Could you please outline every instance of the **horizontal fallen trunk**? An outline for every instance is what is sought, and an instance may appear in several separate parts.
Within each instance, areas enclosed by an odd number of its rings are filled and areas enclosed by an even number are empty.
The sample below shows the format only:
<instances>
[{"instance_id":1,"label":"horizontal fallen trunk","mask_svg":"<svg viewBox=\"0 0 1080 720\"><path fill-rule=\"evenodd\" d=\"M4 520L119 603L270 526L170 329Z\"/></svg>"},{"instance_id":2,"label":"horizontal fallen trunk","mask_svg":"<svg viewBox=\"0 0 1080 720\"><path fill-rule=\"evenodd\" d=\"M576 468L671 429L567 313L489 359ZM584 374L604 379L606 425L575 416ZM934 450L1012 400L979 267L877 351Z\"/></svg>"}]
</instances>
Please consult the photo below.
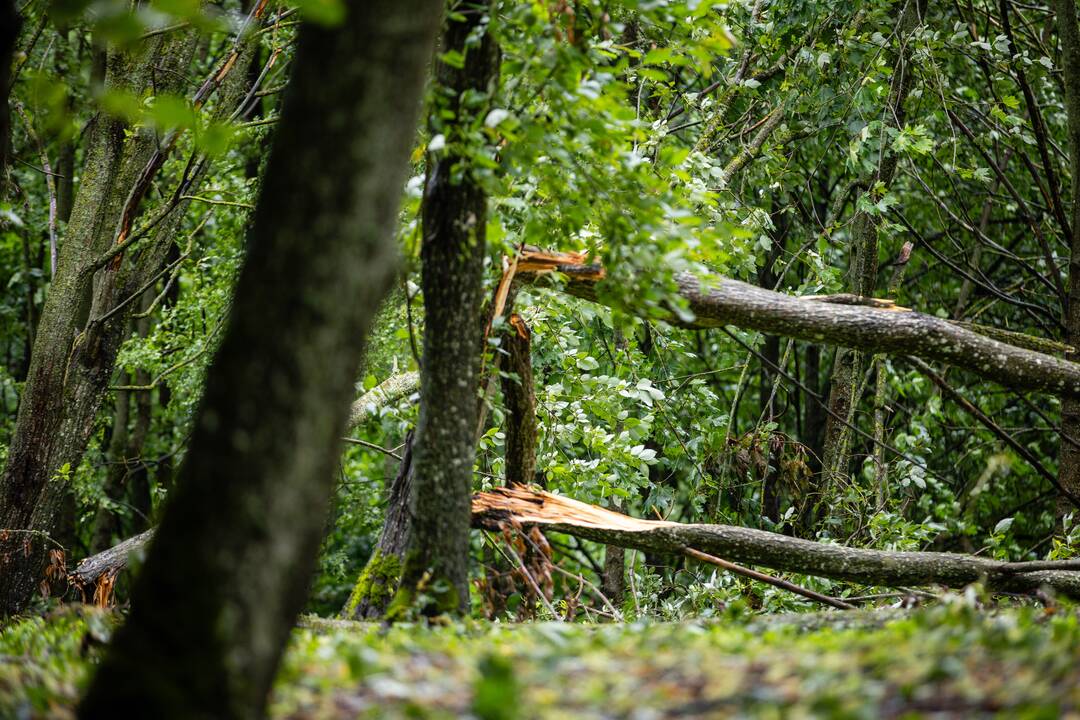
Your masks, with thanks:
<instances>
[{"instance_id":1,"label":"horizontal fallen trunk","mask_svg":"<svg viewBox=\"0 0 1080 720\"><path fill-rule=\"evenodd\" d=\"M473 499L473 525L493 530L508 522L524 525L542 525L547 528L597 542L652 552L682 553L689 548L735 562L757 565L779 570L879 586L941 585L958 588L983 579L990 591L1032 592L1046 585L1062 595L1080 599L1080 573L1071 561L1038 563L1039 570L1025 572L1026 563L1007 563L970 555L929 552L894 552L850 548L800 539L765 531L724 525L690 524L638 519L550 493L515 486L476 494Z\"/></svg>"},{"instance_id":2,"label":"horizontal fallen trunk","mask_svg":"<svg viewBox=\"0 0 1080 720\"><path fill-rule=\"evenodd\" d=\"M693 313L693 320L682 320L673 312L669 319L673 324L690 328L710 328L730 325L817 343L826 343L870 352L912 356L960 367L977 375L1017 389L1034 390L1080 397L1080 365L1045 353L1002 342L967 326L870 299L854 303L836 302L835 297L799 297L764 289L726 277L699 278L685 272L676 277L678 292ZM518 260L518 275L535 276L557 271L567 276L565 289L569 294L595 301L604 300L597 292L597 285L605 276L602 266L585 264L580 253L553 253L529 250Z\"/></svg>"},{"instance_id":3,"label":"horizontal fallen trunk","mask_svg":"<svg viewBox=\"0 0 1080 720\"><path fill-rule=\"evenodd\" d=\"M97 554L82 560L68 576L69 584L80 592L84 601L89 597L103 598L99 604L108 604L108 593L98 594L96 589L102 580L110 583L117 573L126 567L132 555L141 551L152 539L154 530L150 529ZM347 428L351 430L380 411L384 407L406 397L419 389L419 373L412 371L394 375L367 392L352 404Z\"/></svg>"}]
</instances>

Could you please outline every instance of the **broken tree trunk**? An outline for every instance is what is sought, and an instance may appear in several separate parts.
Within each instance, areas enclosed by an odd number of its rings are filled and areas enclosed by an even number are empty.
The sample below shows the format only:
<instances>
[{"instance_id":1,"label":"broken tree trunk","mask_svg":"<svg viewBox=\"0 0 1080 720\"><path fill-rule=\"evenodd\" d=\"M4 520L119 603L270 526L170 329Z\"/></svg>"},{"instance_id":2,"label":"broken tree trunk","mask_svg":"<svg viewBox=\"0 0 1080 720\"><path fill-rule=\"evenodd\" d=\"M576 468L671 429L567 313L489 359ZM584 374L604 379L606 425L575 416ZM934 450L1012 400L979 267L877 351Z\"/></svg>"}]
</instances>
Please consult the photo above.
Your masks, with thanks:
<instances>
[{"instance_id":1,"label":"broken tree trunk","mask_svg":"<svg viewBox=\"0 0 1080 720\"><path fill-rule=\"evenodd\" d=\"M673 324L688 328L707 328L733 326L818 343L826 343L876 353L913 356L958 367L1013 388L1043 391L1080 399L1080 364L996 340L953 322L870 299L853 304L835 302L834 298L799 297L764 289L734 279L716 276L702 278L683 272L675 278L679 294L694 317L683 321L672 311L667 319ZM538 275L557 271L567 276L566 292L591 301L609 302L609 296L599 293L597 283L605 277L603 267L585 264L581 253L557 253L527 251L518 262L518 274Z\"/></svg>"},{"instance_id":2,"label":"broken tree trunk","mask_svg":"<svg viewBox=\"0 0 1080 720\"><path fill-rule=\"evenodd\" d=\"M689 524L639 519L542 491L516 487L477 493L473 498L473 523L475 527L496 528L505 522L540 526L593 541L647 551L684 553L688 548L735 562L871 585L890 586L942 585L956 588L981 580L993 591L1028 592L1047 586L1066 596L1080 599L1080 575L1074 562L1039 563L1033 572L1027 563L1006 563L970 555L929 552L891 552L829 545L760 530L723 525Z\"/></svg>"}]
</instances>

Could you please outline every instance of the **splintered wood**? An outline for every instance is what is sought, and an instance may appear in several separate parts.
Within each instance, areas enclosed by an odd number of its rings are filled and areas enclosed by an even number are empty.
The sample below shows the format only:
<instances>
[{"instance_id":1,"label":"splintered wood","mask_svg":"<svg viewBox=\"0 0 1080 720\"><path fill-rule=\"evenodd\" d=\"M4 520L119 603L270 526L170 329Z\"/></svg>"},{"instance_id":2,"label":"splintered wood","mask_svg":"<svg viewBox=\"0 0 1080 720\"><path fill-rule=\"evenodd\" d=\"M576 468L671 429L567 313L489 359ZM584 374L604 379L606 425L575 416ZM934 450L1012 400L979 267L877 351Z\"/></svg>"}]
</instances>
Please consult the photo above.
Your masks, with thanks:
<instances>
[{"instance_id":1,"label":"splintered wood","mask_svg":"<svg viewBox=\"0 0 1080 720\"><path fill-rule=\"evenodd\" d=\"M490 491L473 494L472 509L474 523L485 527L497 526L504 521L513 520L520 524L571 525L576 527L635 532L651 530L655 528L679 526L676 522L638 519L596 506L540 490L515 486L496 488Z\"/></svg>"}]
</instances>

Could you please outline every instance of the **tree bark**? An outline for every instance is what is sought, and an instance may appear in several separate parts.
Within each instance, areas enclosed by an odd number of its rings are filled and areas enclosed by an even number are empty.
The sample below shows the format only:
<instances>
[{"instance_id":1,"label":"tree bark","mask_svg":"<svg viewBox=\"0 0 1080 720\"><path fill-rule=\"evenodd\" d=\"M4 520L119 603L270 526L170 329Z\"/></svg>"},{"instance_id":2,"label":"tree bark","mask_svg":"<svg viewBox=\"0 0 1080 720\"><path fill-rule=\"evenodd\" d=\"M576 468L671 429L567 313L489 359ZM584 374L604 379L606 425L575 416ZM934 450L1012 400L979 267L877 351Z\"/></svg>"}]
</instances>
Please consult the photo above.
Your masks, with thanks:
<instances>
[{"instance_id":1,"label":"tree bark","mask_svg":"<svg viewBox=\"0 0 1080 720\"><path fill-rule=\"evenodd\" d=\"M482 1L465 7L447 21L440 48L465 56L461 68L438 60L434 105L430 123L432 136L444 135L449 151L431 151L422 208L423 238L421 252L425 319L421 376L421 403L413 453L414 472L410 503L413 519L412 545L406 557L400 588L389 611L392 616L406 611L423 598L427 599L418 610L425 614L464 613L468 607L469 498L476 444L478 375L481 352L477 322L481 314L487 197L472 174L471 160L459 154L461 145L473 142L466 136L488 103L462 103L463 95L491 95L497 70L497 47L485 27L489 5Z\"/></svg>"},{"instance_id":2,"label":"tree bark","mask_svg":"<svg viewBox=\"0 0 1080 720\"><path fill-rule=\"evenodd\" d=\"M515 313L511 316L507 329L503 334L502 348L507 353L503 358L503 371L501 382L506 418L504 429L505 439L505 485L526 485L534 482L536 469L536 451L537 437L536 402L531 361L531 333L523 318Z\"/></svg>"},{"instance_id":3,"label":"tree bark","mask_svg":"<svg viewBox=\"0 0 1080 720\"><path fill-rule=\"evenodd\" d=\"M1080 348L1080 28L1078 24L1075 0L1058 0L1054 3L1061 46L1061 60L1065 90L1065 106L1067 117L1067 130L1071 172L1070 236L1069 289L1068 302L1064 311L1067 343L1074 348ZM1080 398L1073 396L1062 396L1061 434L1058 475L1060 486L1074 496L1080 496L1080 449L1066 438L1080 438ZM1071 506L1063 496L1058 505L1060 516L1068 511ZM1075 350L1065 356L1072 361L1080 360L1080 355Z\"/></svg>"},{"instance_id":4,"label":"tree bark","mask_svg":"<svg viewBox=\"0 0 1080 720\"><path fill-rule=\"evenodd\" d=\"M347 403L363 352L363 341L398 265L393 233L426 66L430 58L442 3L435 0L377 0L348 4L345 18L335 27L302 26L290 80L228 326L210 371L187 457L144 568L133 591L131 612L99 669L79 710L82 718L109 718L131 713L160 718L262 718L280 654L305 598L323 531L349 408Z\"/></svg>"},{"instance_id":5,"label":"tree bark","mask_svg":"<svg viewBox=\"0 0 1080 720\"><path fill-rule=\"evenodd\" d=\"M93 429L96 416L127 321L126 313L117 313L107 322L95 322L95 310L100 312L103 302L135 288L143 276L138 262L119 269L94 269L99 257L110 248L127 196L140 172L154 154L160 139L147 127L129 133L122 121L100 113L96 118L87 151L80 186L62 248L57 271L41 313L8 457L0 483L0 529L28 529L35 533L56 534L67 491L66 475L77 468ZM181 90L195 44L193 32L179 32L147 40L134 54L109 53L106 87L109 91L173 93ZM41 576L46 544L36 542L28 553L13 550L8 543L0 542L0 616L19 611L28 601ZM157 243L170 243L178 218L163 220L143 255L149 260Z\"/></svg>"},{"instance_id":6,"label":"tree bark","mask_svg":"<svg viewBox=\"0 0 1080 720\"><path fill-rule=\"evenodd\" d=\"M1072 598L1080 598L1080 573L1076 562L1005 563L971 555L931 552L893 552L852 548L809 541L767 531L723 525L689 524L637 519L550 493L522 488L501 488L473 496L473 521L475 526L492 529L509 520L523 525L538 525L593 541L647 551L682 553L689 548L735 562L758 565L780 570L872 585L904 586L933 584L958 587L982 580L991 591L1030 592L1046 586Z\"/></svg>"}]
</instances>

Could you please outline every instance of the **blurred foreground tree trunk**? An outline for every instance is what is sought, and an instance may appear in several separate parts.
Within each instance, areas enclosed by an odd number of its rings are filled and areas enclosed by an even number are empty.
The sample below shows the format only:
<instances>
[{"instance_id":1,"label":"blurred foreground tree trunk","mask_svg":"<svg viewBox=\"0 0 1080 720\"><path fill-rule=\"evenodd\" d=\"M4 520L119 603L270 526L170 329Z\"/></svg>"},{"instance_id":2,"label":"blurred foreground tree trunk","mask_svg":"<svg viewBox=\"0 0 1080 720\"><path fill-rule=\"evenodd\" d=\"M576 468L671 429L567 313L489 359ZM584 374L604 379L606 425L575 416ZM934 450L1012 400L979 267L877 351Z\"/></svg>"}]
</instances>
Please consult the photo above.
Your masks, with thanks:
<instances>
[{"instance_id":1,"label":"blurred foreground tree trunk","mask_svg":"<svg viewBox=\"0 0 1080 720\"><path fill-rule=\"evenodd\" d=\"M79 713L86 718L122 717L137 707L141 716L161 718L261 718L284 643L305 598L325 522L352 391L367 331L398 266L392 237L423 80L438 25L440 0L398 0L348 4L343 24L333 27L304 26L254 221L247 258L237 286L230 323L209 373L188 456L132 596L132 610L94 679Z\"/></svg>"}]
</instances>

